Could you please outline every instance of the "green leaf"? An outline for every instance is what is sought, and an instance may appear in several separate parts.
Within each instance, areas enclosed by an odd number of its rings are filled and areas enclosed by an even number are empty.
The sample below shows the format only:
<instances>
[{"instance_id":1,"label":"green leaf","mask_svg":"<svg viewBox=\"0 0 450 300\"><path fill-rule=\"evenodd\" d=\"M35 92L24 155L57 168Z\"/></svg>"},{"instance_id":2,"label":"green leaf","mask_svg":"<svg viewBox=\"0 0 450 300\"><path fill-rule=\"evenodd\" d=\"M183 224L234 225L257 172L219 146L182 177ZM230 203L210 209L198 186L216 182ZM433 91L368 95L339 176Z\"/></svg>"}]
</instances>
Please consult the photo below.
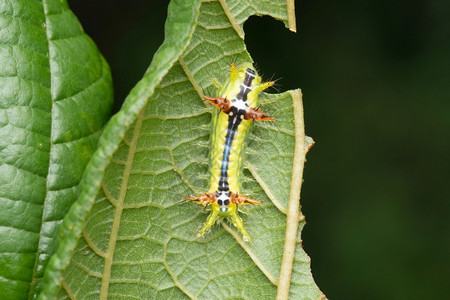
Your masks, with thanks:
<instances>
[{"instance_id":1,"label":"green leaf","mask_svg":"<svg viewBox=\"0 0 450 300\"><path fill-rule=\"evenodd\" d=\"M13 0L0 3L0 293L3 299L23 299L36 296L40 289L40 282L49 259L56 249L56 238L62 220L76 198L77 188L85 167L96 148L101 129L108 117L112 101L111 77L108 66L89 37L85 35L79 23L64 1L49 1Z\"/></svg>"},{"instance_id":2,"label":"green leaf","mask_svg":"<svg viewBox=\"0 0 450 300\"><path fill-rule=\"evenodd\" d=\"M255 124L250 135L243 181L243 193L263 202L261 206L245 208L244 222L252 240L246 244L233 226L222 222L203 238L196 238L197 229L207 217L202 207L194 203L179 203L184 195L204 193L208 188L208 157L211 114L217 112L201 101L203 93L215 94L212 79L222 81L228 76L230 62L252 61L243 42L243 22L251 15L270 15L294 27L288 17L286 2L280 1L179 1L170 2L166 27L166 40L156 54L147 72L130 94L121 110L108 124L101 138L100 146L88 166L82 181L80 197L65 219L61 231L64 237L46 272L43 298L97 298L182 299L186 298L220 299L231 298L272 299L278 294L279 299L313 299L324 297L313 281L310 271L309 259L302 249L298 232L304 225L304 218L300 216L298 197L302 180L303 164L310 140L305 144L301 93L297 90L276 95L262 94L263 110L270 114L274 112L282 116L273 124Z\"/></svg>"}]
</instances>

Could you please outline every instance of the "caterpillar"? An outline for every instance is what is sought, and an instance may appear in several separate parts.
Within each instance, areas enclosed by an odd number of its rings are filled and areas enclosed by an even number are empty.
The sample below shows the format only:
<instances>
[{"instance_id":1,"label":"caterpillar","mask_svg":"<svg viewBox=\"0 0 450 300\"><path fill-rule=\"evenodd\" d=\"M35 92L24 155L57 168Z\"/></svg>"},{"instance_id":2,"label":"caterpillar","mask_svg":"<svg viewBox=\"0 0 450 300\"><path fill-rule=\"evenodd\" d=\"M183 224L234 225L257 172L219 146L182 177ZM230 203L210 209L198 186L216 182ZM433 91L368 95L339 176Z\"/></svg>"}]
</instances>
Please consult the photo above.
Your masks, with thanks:
<instances>
[{"instance_id":1,"label":"caterpillar","mask_svg":"<svg viewBox=\"0 0 450 300\"><path fill-rule=\"evenodd\" d=\"M197 236L203 236L216 221L224 218L230 220L243 236L245 242L250 238L244 227L242 220L238 214L238 206L250 204L261 205L260 201L254 200L240 194L240 176L242 161L242 153L249 127L253 121L274 121L275 119L260 111L257 106L258 94L274 84L274 82L262 82L260 77L251 63L244 63L237 68L232 62L229 76L219 93L219 97L213 97L203 96L205 100L219 109L219 113L215 114L211 138L212 142L212 150L210 154L210 169L211 174L209 191L201 195L184 197L185 201L192 201L211 208L211 212ZM217 86L221 84L215 82Z\"/></svg>"}]
</instances>

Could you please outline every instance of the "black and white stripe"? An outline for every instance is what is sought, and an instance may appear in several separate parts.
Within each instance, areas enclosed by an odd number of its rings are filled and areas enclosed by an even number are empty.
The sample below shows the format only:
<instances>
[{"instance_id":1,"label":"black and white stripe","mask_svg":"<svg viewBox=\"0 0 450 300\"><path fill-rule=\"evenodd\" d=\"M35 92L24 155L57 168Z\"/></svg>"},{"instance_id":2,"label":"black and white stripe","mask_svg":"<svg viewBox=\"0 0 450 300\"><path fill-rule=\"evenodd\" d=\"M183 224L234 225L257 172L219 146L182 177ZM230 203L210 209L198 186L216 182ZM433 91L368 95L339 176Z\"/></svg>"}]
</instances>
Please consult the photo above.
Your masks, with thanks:
<instances>
[{"instance_id":1,"label":"black and white stripe","mask_svg":"<svg viewBox=\"0 0 450 300\"><path fill-rule=\"evenodd\" d=\"M219 186L218 188L220 192L229 192L228 173L229 160L233 141L235 134L238 129L238 127L247 111L248 107L246 103L247 99L247 95L251 92L251 84L255 77L255 71L249 68L246 71L245 76L243 82L240 86L240 92L236 96L231 102L232 106L229 114L227 134L226 133L223 155L220 178L219 181ZM243 102L245 106L241 103Z\"/></svg>"}]
</instances>

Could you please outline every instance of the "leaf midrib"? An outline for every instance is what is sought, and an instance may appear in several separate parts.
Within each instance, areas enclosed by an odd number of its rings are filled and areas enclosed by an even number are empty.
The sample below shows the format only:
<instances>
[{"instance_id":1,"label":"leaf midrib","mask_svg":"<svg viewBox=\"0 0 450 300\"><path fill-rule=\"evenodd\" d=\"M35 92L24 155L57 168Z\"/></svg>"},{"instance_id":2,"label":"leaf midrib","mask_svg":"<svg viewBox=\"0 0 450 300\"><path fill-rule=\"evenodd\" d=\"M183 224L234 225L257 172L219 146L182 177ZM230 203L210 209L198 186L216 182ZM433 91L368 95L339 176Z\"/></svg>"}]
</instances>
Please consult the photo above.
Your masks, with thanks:
<instances>
[{"instance_id":1,"label":"leaf midrib","mask_svg":"<svg viewBox=\"0 0 450 300\"><path fill-rule=\"evenodd\" d=\"M136 125L133 132L133 135L123 173L121 187L120 186L119 198L115 201L108 198L115 207L114 216L107 250L105 254L105 260L99 298L105 300L108 298L108 292L111 275L111 271L115 249L119 231L121 218L124 207L124 202L126 194L132 166L140 131L142 126L142 121L144 112L143 108L138 115Z\"/></svg>"},{"instance_id":2,"label":"leaf midrib","mask_svg":"<svg viewBox=\"0 0 450 300\"><path fill-rule=\"evenodd\" d=\"M45 181L46 186L45 189L45 197L41 209L41 220L39 230L39 239L37 244L35 256L35 260L28 293L28 299L31 299L35 284L36 284L39 278L36 277L37 270L39 263L40 243L42 235L42 229L44 222L44 209L46 201L50 190L49 185L49 169L51 164L52 150L54 145L52 137L53 135L53 113L54 101L55 100L51 99L50 120L50 135L48 136L49 142L49 147L47 169L47 173ZM45 0L42 3L42 10L45 17L45 25L44 29L46 34L46 38L48 54L47 58L49 74L49 84L48 82L49 95L52 99L52 78L51 58L50 37L48 27L48 18L45 5Z\"/></svg>"}]
</instances>

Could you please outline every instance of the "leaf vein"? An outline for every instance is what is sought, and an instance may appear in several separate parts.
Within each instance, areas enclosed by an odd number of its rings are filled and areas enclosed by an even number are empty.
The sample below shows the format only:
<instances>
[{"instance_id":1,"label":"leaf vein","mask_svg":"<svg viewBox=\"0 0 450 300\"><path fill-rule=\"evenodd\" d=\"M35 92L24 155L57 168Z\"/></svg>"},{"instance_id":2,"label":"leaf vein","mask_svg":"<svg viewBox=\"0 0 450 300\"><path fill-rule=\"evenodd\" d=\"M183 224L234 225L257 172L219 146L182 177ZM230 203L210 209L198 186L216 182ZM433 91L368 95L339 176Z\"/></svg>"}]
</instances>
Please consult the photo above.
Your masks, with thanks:
<instances>
[{"instance_id":1,"label":"leaf vein","mask_svg":"<svg viewBox=\"0 0 450 300\"><path fill-rule=\"evenodd\" d=\"M88 275L92 277L98 278L102 278L102 274L100 274L96 272L94 272L87 267L80 263L76 261L72 260L73 264L77 267L83 271Z\"/></svg>"},{"instance_id":2,"label":"leaf vein","mask_svg":"<svg viewBox=\"0 0 450 300\"><path fill-rule=\"evenodd\" d=\"M54 102L57 102L67 100L71 98L73 98L83 93L83 92L87 92L90 88L97 84L102 79L104 79L103 74L104 76L104 69L102 66L101 71L101 72L98 78L97 78L92 82L79 91L69 96L59 99L54 99ZM103 66L103 61L102 64Z\"/></svg>"},{"instance_id":3,"label":"leaf vein","mask_svg":"<svg viewBox=\"0 0 450 300\"><path fill-rule=\"evenodd\" d=\"M34 172L30 170L25 169L10 163L6 161L4 161L3 160L2 165L8 165L18 170L23 171L27 173L31 174L37 177L44 178L46 178L46 175L41 175Z\"/></svg>"},{"instance_id":4,"label":"leaf vein","mask_svg":"<svg viewBox=\"0 0 450 300\"><path fill-rule=\"evenodd\" d=\"M234 17L230 11L228 6L225 0L219 0L220 3L223 9L225 14L229 20L231 25L242 40L244 40L245 36L245 34L244 32L236 21Z\"/></svg>"},{"instance_id":5,"label":"leaf vein","mask_svg":"<svg viewBox=\"0 0 450 300\"><path fill-rule=\"evenodd\" d=\"M237 242L242 248L249 256L252 260L273 285L277 286L278 284L278 279L272 274L270 272L263 264L258 258L256 254L252 252L252 251L247 243L243 241L241 237L239 236L237 232L230 227L224 222L221 222L222 226L234 237Z\"/></svg>"},{"instance_id":6,"label":"leaf vein","mask_svg":"<svg viewBox=\"0 0 450 300\"><path fill-rule=\"evenodd\" d=\"M60 37L52 38L48 40L51 41L51 42L64 40L77 38L82 37L88 36L83 32L80 33L80 34L72 36Z\"/></svg>"},{"instance_id":7,"label":"leaf vein","mask_svg":"<svg viewBox=\"0 0 450 300\"><path fill-rule=\"evenodd\" d=\"M164 250L163 263L167 271L172 278L173 281L175 286L176 286L186 295L190 298L193 299L195 299L195 297L184 285L179 282L175 274L167 262L167 244L164 245Z\"/></svg>"},{"instance_id":8,"label":"leaf vein","mask_svg":"<svg viewBox=\"0 0 450 300\"><path fill-rule=\"evenodd\" d=\"M202 100L204 97L204 95L202 90L194 78L192 73L189 70L186 63L182 57L181 56L178 60L184 72L193 86L195 90Z\"/></svg>"},{"instance_id":9,"label":"leaf vein","mask_svg":"<svg viewBox=\"0 0 450 300\"><path fill-rule=\"evenodd\" d=\"M64 278L61 280L61 284L63 288L64 289L71 300L76 300L76 296L75 295L68 285Z\"/></svg>"},{"instance_id":10,"label":"leaf vein","mask_svg":"<svg viewBox=\"0 0 450 300\"><path fill-rule=\"evenodd\" d=\"M109 191L109 190L104 183L104 181L102 181L101 186L103 193L104 191L105 197L114 207L117 207L117 200L113 198Z\"/></svg>"},{"instance_id":11,"label":"leaf vein","mask_svg":"<svg viewBox=\"0 0 450 300\"><path fill-rule=\"evenodd\" d=\"M95 244L92 240L88 233L87 234L86 227L83 227L82 232L82 234L86 242L91 249L98 255L103 258L107 257L106 256L105 252L101 251Z\"/></svg>"},{"instance_id":12,"label":"leaf vein","mask_svg":"<svg viewBox=\"0 0 450 300\"><path fill-rule=\"evenodd\" d=\"M172 149L170 148L169 147L166 134L164 134L164 141L166 145L169 149L168 149L171 162L172 165L175 171L180 175L182 179L193 191L197 191L197 189L195 187L189 180L184 173L181 168L179 168L175 161Z\"/></svg>"},{"instance_id":13,"label":"leaf vein","mask_svg":"<svg viewBox=\"0 0 450 300\"><path fill-rule=\"evenodd\" d=\"M276 196L274 195L269 187L264 181L261 176L257 173L256 169L257 168L248 161L246 161L246 165L248 165L248 169L251 173L252 175L260 185L268 197L277 208L278 210L284 214L287 214L287 209L281 202L277 200Z\"/></svg>"}]
</instances>

